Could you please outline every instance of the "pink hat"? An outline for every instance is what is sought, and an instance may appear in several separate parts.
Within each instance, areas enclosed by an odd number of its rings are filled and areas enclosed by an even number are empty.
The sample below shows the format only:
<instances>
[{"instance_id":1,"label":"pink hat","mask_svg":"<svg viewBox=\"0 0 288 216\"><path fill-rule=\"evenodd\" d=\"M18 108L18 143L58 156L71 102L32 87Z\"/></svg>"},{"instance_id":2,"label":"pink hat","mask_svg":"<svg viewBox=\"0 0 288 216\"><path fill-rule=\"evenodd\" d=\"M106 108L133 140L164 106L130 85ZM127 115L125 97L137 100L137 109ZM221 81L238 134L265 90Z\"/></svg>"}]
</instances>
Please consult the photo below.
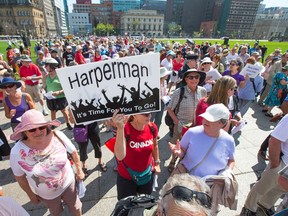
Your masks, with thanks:
<instances>
[{"instance_id":1,"label":"pink hat","mask_svg":"<svg viewBox=\"0 0 288 216\"><path fill-rule=\"evenodd\" d=\"M32 109L27 111L21 116L21 118L20 123L15 127L14 132L10 137L11 140L15 140L16 141L22 138L22 132L32 129L47 125L54 126L58 126L62 123L57 120L50 121L46 121L46 120L41 112L34 109Z\"/></svg>"}]
</instances>

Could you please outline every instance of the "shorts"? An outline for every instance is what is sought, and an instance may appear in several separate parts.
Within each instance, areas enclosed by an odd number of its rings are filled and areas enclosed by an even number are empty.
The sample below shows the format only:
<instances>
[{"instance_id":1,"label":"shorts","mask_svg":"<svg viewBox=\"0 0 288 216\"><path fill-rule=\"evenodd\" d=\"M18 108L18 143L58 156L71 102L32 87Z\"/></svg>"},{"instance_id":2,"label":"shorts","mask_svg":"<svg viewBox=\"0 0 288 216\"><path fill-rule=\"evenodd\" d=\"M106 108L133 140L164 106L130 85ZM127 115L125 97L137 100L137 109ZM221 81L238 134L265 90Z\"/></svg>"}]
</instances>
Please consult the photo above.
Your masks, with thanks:
<instances>
[{"instance_id":1,"label":"shorts","mask_svg":"<svg viewBox=\"0 0 288 216\"><path fill-rule=\"evenodd\" d=\"M32 98L34 100L38 102L39 100L43 100L43 96L41 92L41 88L40 84L38 84L33 86L29 85L26 85L26 93L28 93Z\"/></svg>"},{"instance_id":2,"label":"shorts","mask_svg":"<svg viewBox=\"0 0 288 216\"><path fill-rule=\"evenodd\" d=\"M68 208L70 213L73 215L75 215L78 210L82 208L82 204L78 196L76 189L75 180L74 180L66 190L59 196L51 200L43 199L45 198L39 197L39 198L43 204L47 207L52 215L60 215L60 214L63 210L62 199L65 204L66 204Z\"/></svg>"},{"instance_id":3,"label":"shorts","mask_svg":"<svg viewBox=\"0 0 288 216\"><path fill-rule=\"evenodd\" d=\"M52 111L56 111L65 109L68 105L68 103L65 97L63 98L47 99L46 102L47 100L47 105L48 109Z\"/></svg>"}]
</instances>

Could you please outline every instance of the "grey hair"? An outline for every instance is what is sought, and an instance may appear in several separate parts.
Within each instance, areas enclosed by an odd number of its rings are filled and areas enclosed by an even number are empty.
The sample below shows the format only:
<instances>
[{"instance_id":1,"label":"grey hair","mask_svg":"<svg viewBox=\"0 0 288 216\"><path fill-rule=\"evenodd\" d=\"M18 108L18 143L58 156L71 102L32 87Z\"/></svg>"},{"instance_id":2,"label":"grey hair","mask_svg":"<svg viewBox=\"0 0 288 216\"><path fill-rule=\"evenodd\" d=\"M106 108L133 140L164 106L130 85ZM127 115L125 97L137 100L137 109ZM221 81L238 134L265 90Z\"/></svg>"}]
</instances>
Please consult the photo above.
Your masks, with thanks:
<instances>
[{"instance_id":1,"label":"grey hair","mask_svg":"<svg viewBox=\"0 0 288 216\"><path fill-rule=\"evenodd\" d=\"M159 202L160 212L164 209L169 209L169 200L166 195L165 198L163 198L167 191L176 186L183 186L187 188L198 192L202 192L208 194L209 196L210 190L210 189L206 183L201 179L198 177L189 175L188 173L185 173L181 174L176 174L170 177L160 191L159 194L160 195ZM173 199L174 204L178 206L184 210L182 211L189 212L190 212L194 214L201 214L210 215L210 209L207 208L201 205L197 200L193 199L189 202L180 200L177 200Z\"/></svg>"},{"instance_id":2,"label":"grey hair","mask_svg":"<svg viewBox=\"0 0 288 216\"><path fill-rule=\"evenodd\" d=\"M227 122L228 124L228 119L220 119L219 122L224 125L226 126Z\"/></svg>"}]
</instances>

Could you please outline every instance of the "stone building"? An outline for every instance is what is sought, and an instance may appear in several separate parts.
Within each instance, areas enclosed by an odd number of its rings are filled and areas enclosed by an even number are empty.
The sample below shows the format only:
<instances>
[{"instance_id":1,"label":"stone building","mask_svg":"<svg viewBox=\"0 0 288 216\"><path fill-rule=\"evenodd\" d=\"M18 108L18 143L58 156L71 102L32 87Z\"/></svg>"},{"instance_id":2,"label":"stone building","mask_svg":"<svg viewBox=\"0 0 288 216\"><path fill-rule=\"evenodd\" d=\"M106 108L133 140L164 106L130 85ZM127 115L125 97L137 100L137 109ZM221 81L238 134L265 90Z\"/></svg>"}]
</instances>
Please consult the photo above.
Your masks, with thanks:
<instances>
[{"instance_id":1,"label":"stone building","mask_svg":"<svg viewBox=\"0 0 288 216\"><path fill-rule=\"evenodd\" d=\"M19 35L22 33L35 37L40 37L46 34L46 28L45 17L43 11L43 5L41 1L29 0L21 0L23 1L15 0L5 0L0 2L0 34L11 35Z\"/></svg>"},{"instance_id":2,"label":"stone building","mask_svg":"<svg viewBox=\"0 0 288 216\"><path fill-rule=\"evenodd\" d=\"M148 36L163 36L164 14L157 14L157 11L153 10L130 10L122 15L121 20L121 28L122 34L127 33L125 34L134 35L143 35L141 34Z\"/></svg>"}]
</instances>

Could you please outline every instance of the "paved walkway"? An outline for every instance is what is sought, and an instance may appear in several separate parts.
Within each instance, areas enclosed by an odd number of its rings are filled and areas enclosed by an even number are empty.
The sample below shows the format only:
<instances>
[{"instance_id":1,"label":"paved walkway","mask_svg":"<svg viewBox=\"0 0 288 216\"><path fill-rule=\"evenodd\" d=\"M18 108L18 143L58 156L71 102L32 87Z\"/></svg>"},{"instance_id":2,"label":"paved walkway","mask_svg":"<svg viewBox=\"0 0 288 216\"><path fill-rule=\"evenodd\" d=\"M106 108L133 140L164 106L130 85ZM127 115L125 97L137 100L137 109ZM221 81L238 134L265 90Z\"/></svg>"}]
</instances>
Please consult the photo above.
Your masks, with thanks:
<instances>
[{"instance_id":1,"label":"paved walkway","mask_svg":"<svg viewBox=\"0 0 288 216\"><path fill-rule=\"evenodd\" d=\"M239 214L252 184L256 181L257 177L263 170L266 165L262 159L257 158L257 154L259 147L270 131L274 128L275 124L269 122L269 118L264 115L258 105L254 103L244 118L248 123L243 130L234 136L237 144L236 151L236 164L234 172L239 182L238 207L237 211L232 211L223 207L218 216L230 216ZM87 191L85 196L82 200L83 204L83 215L88 216L92 215L103 216L110 215L117 201L116 194L116 172L112 171L115 164L112 153L104 146L102 147L103 153L103 159L107 164L109 170L105 173L100 172L97 166L98 161L93 156L92 145L89 145L89 158L87 161L89 171L91 174L85 181ZM11 170L9 167L9 161L0 161L0 185L3 187L5 195L13 197L18 202L32 215L38 216L41 215L49 215L47 209L41 205L34 205L30 203L28 198L15 181ZM163 121L159 134L161 138L159 142L161 165L162 172L158 178L160 187L164 184L169 175L167 169L170 154L168 149L167 142L169 139L168 130ZM3 108L0 103L0 126L8 138L12 131L9 125L9 121L5 117ZM73 137L72 132L67 130L65 123L59 127L72 141ZM113 134L102 131L101 132L101 142L103 143ZM158 197L158 190L152 194ZM67 212L62 215L69 215ZM63 122L63 118L58 118Z\"/></svg>"}]
</instances>

